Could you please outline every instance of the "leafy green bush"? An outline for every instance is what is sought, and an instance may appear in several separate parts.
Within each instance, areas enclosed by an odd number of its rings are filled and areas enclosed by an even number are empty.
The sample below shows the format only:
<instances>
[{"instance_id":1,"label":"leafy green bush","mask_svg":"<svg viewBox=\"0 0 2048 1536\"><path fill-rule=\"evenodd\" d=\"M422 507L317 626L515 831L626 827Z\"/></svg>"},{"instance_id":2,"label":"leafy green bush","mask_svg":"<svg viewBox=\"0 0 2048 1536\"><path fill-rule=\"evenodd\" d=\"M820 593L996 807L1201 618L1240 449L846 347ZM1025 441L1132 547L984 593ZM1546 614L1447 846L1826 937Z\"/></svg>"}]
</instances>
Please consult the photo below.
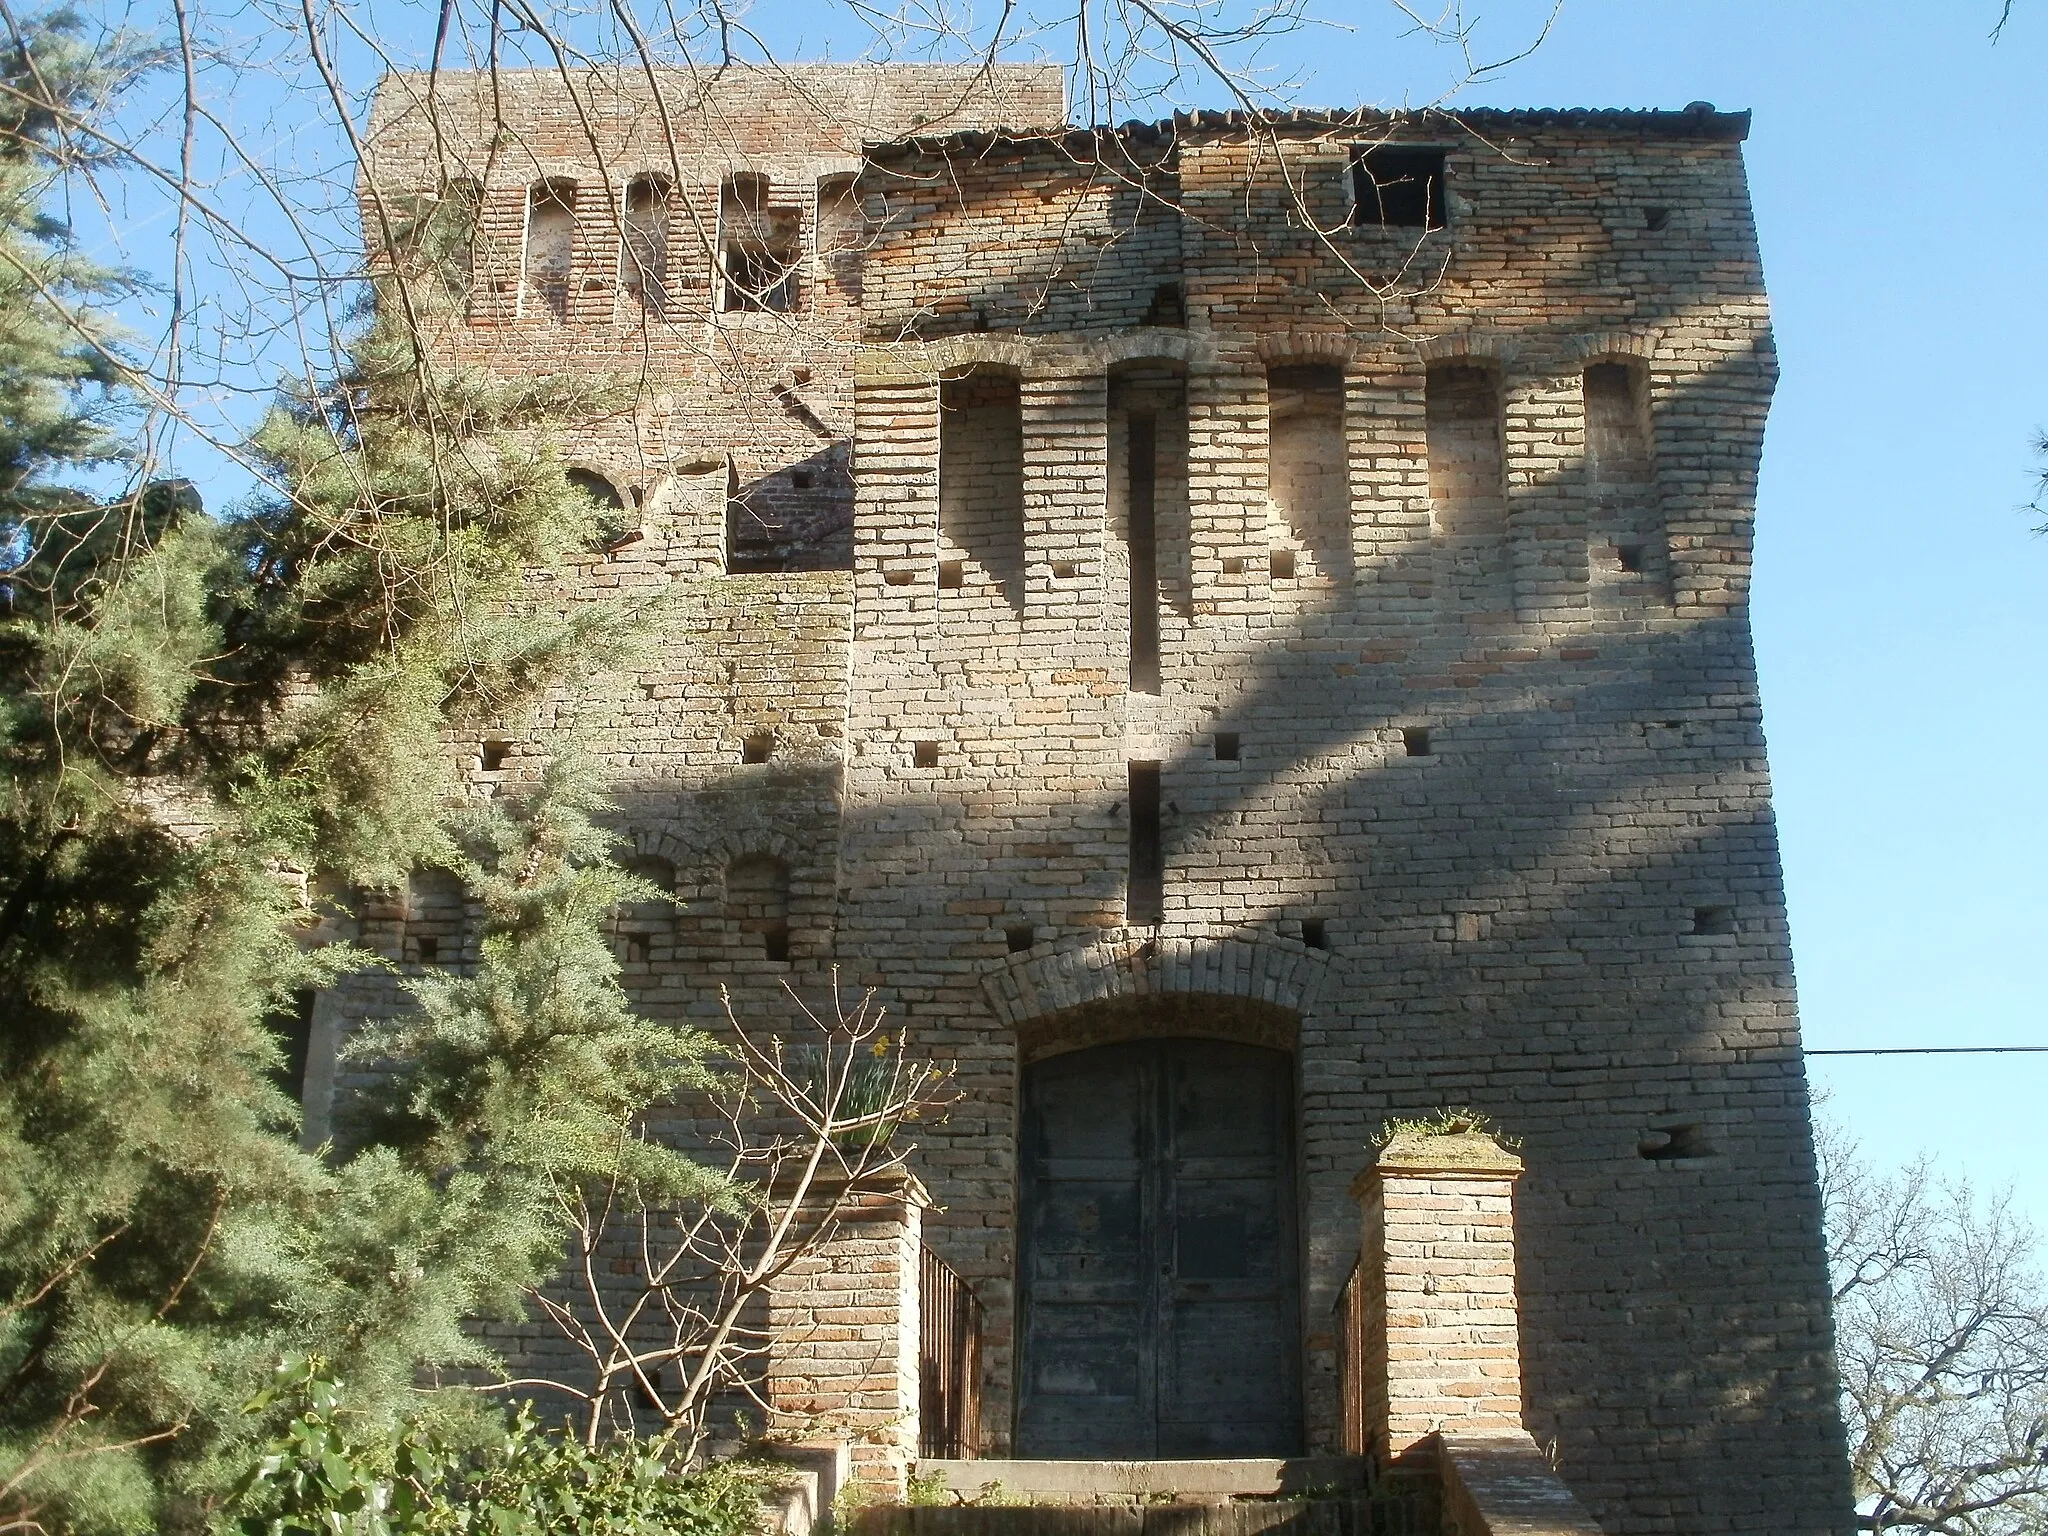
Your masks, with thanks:
<instances>
[{"instance_id":1,"label":"leafy green bush","mask_svg":"<svg viewBox=\"0 0 2048 1536\"><path fill-rule=\"evenodd\" d=\"M611 1439L594 1447L537 1423L529 1407L451 1432L416 1421L384 1432L347 1405L342 1384L326 1375L319 1361L288 1360L273 1386L248 1405L255 1414L286 1407L292 1415L237 1486L217 1529L224 1536L524 1536L748 1536L759 1526L759 1493L765 1469L731 1462L690 1470L682 1466L671 1437Z\"/></svg>"}]
</instances>

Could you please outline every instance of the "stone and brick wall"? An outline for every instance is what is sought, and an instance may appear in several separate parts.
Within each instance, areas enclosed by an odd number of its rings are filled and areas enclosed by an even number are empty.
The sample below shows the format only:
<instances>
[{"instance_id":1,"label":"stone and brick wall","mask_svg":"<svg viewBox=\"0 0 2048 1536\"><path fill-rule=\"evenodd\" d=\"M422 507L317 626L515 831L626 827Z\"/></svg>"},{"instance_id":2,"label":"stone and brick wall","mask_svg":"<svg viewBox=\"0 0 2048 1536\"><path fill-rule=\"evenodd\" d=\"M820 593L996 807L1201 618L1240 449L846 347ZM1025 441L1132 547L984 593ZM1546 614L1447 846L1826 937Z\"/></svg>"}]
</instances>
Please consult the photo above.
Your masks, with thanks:
<instances>
[{"instance_id":1,"label":"stone and brick wall","mask_svg":"<svg viewBox=\"0 0 2048 1536\"><path fill-rule=\"evenodd\" d=\"M820 75L805 93L744 79L716 104L661 114L635 84L592 86L597 147L557 82L521 76L509 101L513 143L491 155L481 116L452 169L432 161L413 76L388 85L374 118L378 187L429 191L455 173L478 177L486 209L476 302L448 349L491 369L609 368L648 380L637 407L577 434L576 455L641 500L642 537L592 561L560 595L658 589L679 606L662 653L592 726L635 854L668 861L689 907L626 970L638 1002L656 1016L715 1024L718 983L762 1017L841 978L877 988L911 1043L954 1064L963 1100L919 1137L925 1240L976 1287L986 1309L985 1451L1004 1450L1010 1414L1018 1075L1026 1040L1107 1038L1151 1019L1254 1033L1297 1058L1309 1426L1318 1446L1337 1439L1332 1306L1360 1245L1352 1185L1380 1119L1465 1103L1523 1141L1517 1228L1523 1419L1607 1531L1840 1532L1848 1527L1807 1100L1746 605L1758 451L1776 368L1738 146L1745 120L1715 113L1303 117L1266 132L1218 115L1128 135L981 133L1057 120L1057 74L1000 71L984 97L915 70ZM607 287L617 239L572 262L568 321L522 309L515 256L535 179L605 188L665 167L675 189L671 315L650 318ZM720 311L714 277L718 188L741 172L789 189L814 233L795 313ZM1391 137L1445 150L1444 229L1347 226L1351 146ZM1159 661L1156 692L1132 689L1132 417L1151 425ZM1128 922L1132 762L1158 764L1164 873L1157 924ZM783 509L760 565L848 567L730 575L729 505L773 490ZM472 742L478 790L530 776L542 722L507 721L499 768ZM767 953L753 877L760 858L786 869L787 958ZM365 982L322 1007L353 1019L395 1004ZM949 429L988 486L943 473ZM363 938L403 954L403 917L385 916ZM443 84L481 114L478 84Z\"/></svg>"}]
</instances>

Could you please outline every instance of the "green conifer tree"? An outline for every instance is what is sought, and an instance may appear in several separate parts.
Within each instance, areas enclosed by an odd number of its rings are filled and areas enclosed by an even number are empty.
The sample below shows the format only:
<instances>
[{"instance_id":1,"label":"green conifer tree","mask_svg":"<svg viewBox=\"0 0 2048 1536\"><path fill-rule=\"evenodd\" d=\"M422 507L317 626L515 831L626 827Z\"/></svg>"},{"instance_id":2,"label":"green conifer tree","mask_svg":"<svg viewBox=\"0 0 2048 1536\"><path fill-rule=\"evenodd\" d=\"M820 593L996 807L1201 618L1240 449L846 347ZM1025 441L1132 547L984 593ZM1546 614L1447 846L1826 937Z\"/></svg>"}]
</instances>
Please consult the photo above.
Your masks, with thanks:
<instances>
[{"instance_id":1,"label":"green conifer tree","mask_svg":"<svg viewBox=\"0 0 2048 1536\"><path fill-rule=\"evenodd\" d=\"M79 469L119 457L120 353L104 311L123 279L83 262L44 212L76 125L149 55L132 43L93 53L74 18L60 12L18 28L0 68L0 542L0 1051L0 1522L91 1533L176 1528L198 1523L267 1426L239 1411L287 1351L327 1359L372 1418L411 1411L419 1367L481 1358L462 1320L511 1301L559 1252L541 1172L639 1159L633 1171L656 1188L697 1187L682 1160L603 1132L702 1071L703 1042L632 1018L602 933L612 904L644 893L610 866L589 771L564 762L530 803L463 818L446 737L616 662L648 615L594 604L559 618L529 602L526 573L557 567L591 540L600 511L568 483L548 444L558 422L603 404L590 385L436 371L424 339L461 297L453 251L469 211L454 199L409 211L374 267L361 327L338 377L287 394L254 437L276 489L246 518L216 520L174 484L98 500L75 488ZM295 941L306 915L283 872L391 886L425 862L457 870L483 893L491 918L478 974L418 985L419 1009L383 1041L402 1061L381 1141L325 1162L297 1147L297 1107L276 1084L281 1052L266 1022L291 994L368 959Z\"/></svg>"}]
</instances>

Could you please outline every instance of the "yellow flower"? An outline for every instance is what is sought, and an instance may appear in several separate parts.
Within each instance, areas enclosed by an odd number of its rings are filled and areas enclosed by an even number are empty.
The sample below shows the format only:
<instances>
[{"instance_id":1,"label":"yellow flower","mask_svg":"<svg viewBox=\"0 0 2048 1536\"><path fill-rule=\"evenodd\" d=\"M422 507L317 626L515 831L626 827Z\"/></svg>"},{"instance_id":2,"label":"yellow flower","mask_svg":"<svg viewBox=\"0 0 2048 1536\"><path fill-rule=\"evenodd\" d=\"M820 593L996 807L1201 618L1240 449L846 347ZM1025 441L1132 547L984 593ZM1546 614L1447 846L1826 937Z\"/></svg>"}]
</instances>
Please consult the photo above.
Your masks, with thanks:
<instances>
[{"instance_id":1,"label":"yellow flower","mask_svg":"<svg viewBox=\"0 0 2048 1536\"><path fill-rule=\"evenodd\" d=\"M886 1034L878 1035L874 1043L871 1047L871 1053L878 1059L884 1058L889 1050L890 1043L889 1038Z\"/></svg>"}]
</instances>

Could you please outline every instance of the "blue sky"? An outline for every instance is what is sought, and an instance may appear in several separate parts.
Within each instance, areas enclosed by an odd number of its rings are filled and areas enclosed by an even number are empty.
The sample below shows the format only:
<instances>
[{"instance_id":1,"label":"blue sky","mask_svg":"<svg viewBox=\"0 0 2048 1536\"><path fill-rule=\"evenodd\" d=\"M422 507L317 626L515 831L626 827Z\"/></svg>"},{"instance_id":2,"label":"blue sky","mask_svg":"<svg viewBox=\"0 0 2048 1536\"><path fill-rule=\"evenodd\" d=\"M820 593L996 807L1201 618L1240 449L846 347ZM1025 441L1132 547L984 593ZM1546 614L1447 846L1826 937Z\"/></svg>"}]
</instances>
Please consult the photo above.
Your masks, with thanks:
<instances>
[{"instance_id":1,"label":"blue sky","mask_svg":"<svg viewBox=\"0 0 2048 1536\"><path fill-rule=\"evenodd\" d=\"M2002 0L1565 0L1539 49L1453 98L1464 105L1677 107L1696 99L1756 112L1747 154L1784 372L1766 442L1754 614L1808 1045L2048 1044L2042 992L2048 839L2040 767L2048 748L2048 542L2032 531L2033 435L2048 422L2048 90L2048 0L2020 0L2000 42L1988 40ZM2021 1209L2048 1232L2048 1056L1834 1059L1813 1064L1833 1115L1886 1161L1929 1152L1986 1187L2013 1186ZM1267 62L1303 105L1422 104L1440 98L1464 72L1457 53L1411 34L1386 0L1311 0L1312 8L1349 26L1311 28L1274 46ZM288 117L256 68L233 74L243 121L263 120L312 195L333 196L339 142ZM847 55L858 48L838 0L761 0L755 19L789 56ZM1473 29L1481 61L1518 53L1552 14L1544 0L1497 0ZM381 0L379 32L400 54L429 36L431 8L411 0ZM127 225L129 254L147 263L162 216ZM239 324L232 284L221 284L219 315ZM210 477L210 502L238 488L232 475ZM225 408L245 418L257 401L246 395Z\"/></svg>"}]
</instances>

